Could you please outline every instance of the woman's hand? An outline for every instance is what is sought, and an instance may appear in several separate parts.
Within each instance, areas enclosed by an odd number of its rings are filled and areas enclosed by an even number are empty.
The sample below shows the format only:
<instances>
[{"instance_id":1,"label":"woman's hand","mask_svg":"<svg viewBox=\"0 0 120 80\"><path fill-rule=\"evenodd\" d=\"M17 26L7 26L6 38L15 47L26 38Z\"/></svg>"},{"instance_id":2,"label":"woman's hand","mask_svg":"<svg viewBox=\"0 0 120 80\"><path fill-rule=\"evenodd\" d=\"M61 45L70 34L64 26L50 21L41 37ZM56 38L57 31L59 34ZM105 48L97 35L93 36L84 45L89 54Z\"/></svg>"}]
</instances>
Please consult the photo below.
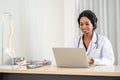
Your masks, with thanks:
<instances>
[{"instance_id":1,"label":"woman's hand","mask_svg":"<svg viewBox=\"0 0 120 80\"><path fill-rule=\"evenodd\" d=\"M93 64L94 63L94 59L88 57L88 62L89 64Z\"/></svg>"}]
</instances>

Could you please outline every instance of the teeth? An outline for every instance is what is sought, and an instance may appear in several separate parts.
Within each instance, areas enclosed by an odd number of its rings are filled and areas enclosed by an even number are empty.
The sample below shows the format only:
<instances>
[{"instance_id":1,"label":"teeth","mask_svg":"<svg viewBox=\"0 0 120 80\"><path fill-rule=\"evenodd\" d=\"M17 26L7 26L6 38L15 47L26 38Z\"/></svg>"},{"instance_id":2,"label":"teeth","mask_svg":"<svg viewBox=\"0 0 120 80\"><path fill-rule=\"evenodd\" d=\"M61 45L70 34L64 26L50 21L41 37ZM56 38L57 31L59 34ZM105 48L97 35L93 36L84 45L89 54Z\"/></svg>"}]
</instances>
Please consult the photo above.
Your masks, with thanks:
<instances>
[{"instance_id":1,"label":"teeth","mask_svg":"<svg viewBox=\"0 0 120 80\"><path fill-rule=\"evenodd\" d=\"M88 33L88 31L87 30L83 30L84 33Z\"/></svg>"},{"instance_id":2,"label":"teeth","mask_svg":"<svg viewBox=\"0 0 120 80\"><path fill-rule=\"evenodd\" d=\"M86 32L88 30L82 30Z\"/></svg>"}]
</instances>

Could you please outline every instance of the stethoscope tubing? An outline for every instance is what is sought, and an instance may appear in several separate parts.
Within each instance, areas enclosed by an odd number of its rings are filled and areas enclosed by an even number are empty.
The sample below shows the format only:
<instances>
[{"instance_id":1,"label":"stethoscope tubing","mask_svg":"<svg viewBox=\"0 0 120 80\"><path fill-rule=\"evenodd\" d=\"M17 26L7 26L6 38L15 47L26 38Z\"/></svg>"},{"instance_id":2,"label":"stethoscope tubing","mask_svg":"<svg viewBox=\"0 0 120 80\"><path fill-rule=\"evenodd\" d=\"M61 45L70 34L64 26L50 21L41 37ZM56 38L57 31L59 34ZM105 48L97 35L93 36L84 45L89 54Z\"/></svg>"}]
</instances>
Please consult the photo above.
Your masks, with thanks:
<instances>
[{"instance_id":1,"label":"stethoscope tubing","mask_svg":"<svg viewBox=\"0 0 120 80\"><path fill-rule=\"evenodd\" d=\"M96 34L97 38L95 43L96 45L96 50L98 47L98 34ZM80 35L80 39L79 37L77 48L79 48L80 43L82 35L81 37Z\"/></svg>"}]
</instances>

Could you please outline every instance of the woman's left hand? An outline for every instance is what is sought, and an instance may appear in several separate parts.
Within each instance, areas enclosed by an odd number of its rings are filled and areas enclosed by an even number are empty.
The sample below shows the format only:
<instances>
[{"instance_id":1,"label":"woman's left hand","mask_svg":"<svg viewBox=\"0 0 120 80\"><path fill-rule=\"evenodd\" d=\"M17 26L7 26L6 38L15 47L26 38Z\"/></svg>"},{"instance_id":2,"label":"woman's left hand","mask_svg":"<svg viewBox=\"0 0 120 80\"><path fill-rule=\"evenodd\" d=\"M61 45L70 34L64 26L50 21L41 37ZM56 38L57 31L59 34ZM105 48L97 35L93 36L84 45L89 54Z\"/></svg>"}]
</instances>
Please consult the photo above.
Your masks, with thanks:
<instances>
[{"instance_id":1,"label":"woman's left hand","mask_svg":"<svg viewBox=\"0 0 120 80\"><path fill-rule=\"evenodd\" d=\"M93 64L94 63L94 59L88 57L88 62L89 64Z\"/></svg>"}]
</instances>

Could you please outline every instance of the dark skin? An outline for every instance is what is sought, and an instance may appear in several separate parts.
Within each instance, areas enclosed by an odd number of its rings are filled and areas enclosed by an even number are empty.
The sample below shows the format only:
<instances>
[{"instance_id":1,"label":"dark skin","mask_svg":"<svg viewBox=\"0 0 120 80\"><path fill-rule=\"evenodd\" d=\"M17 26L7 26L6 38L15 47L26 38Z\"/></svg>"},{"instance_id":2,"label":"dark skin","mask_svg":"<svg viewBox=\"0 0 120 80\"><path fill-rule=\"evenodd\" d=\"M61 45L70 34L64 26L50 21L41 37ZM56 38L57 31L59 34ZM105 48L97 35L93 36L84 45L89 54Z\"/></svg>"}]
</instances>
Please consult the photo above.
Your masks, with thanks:
<instances>
[{"instance_id":1,"label":"dark skin","mask_svg":"<svg viewBox=\"0 0 120 80\"><path fill-rule=\"evenodd\" d=\"M88 49L91 39L92 41L93 30L93 26L90 20L86 17L81 17L80 22L80 29L82 32L84 36L83 39L83 41L87 49ZM88 60L89 64L93 64L94 62L94 60L93 59L88 57Z\"/></svg>"}]
</instances>

